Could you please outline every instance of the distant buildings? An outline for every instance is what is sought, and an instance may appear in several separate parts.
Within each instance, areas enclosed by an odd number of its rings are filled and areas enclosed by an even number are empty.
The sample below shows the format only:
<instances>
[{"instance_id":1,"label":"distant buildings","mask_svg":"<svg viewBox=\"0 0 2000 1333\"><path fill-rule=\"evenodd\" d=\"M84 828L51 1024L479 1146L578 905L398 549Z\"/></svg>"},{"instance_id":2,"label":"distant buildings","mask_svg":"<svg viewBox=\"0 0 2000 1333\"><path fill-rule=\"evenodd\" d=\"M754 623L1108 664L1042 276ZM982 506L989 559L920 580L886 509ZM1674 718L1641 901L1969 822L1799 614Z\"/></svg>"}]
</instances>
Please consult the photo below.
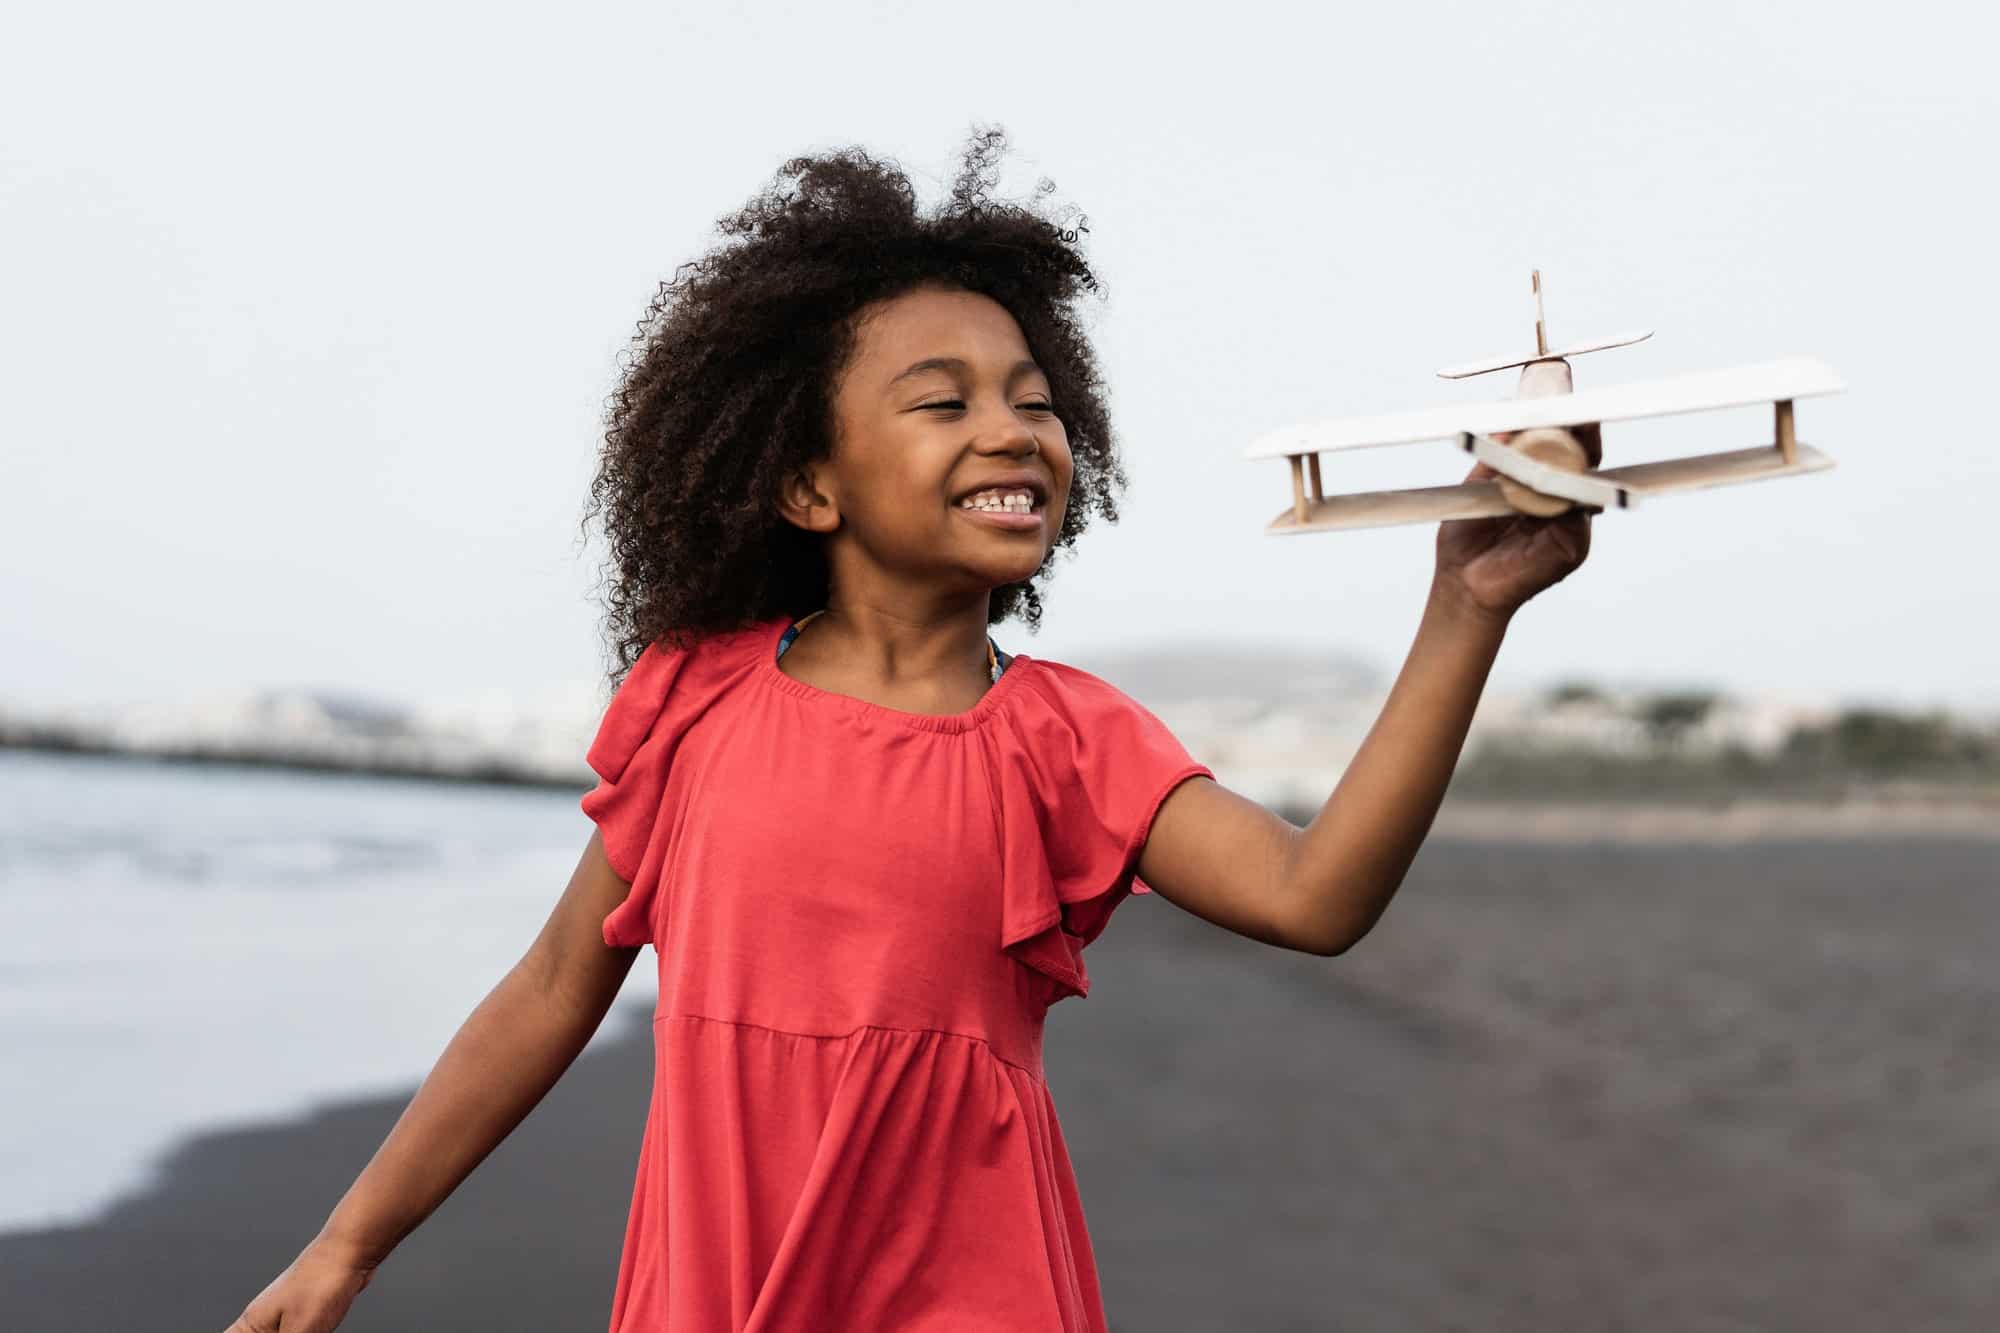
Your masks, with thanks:
<instances>
[{"instance_id":1,"label":"distant buildings","mask_svg":"<svg viewBox=\"0 0 2000 1333\"><path fill-rule=\"evenodd\" d=\"M132 705L86 716L34 715L0 708L0 746L92 751L579 787L592 781L583 758L605 704L601 684L585 680L529 700L494 691L455 694L437 703L404 706L315 689L274 690ZM1907 720L1890 713L1842 710L1827 700L1690 691L1613 690L1584 682L1525 692L1488 691L1465 747L1468 761L1498 755L1529 762L1521 774L1545 757L1584 756L1633 764L1727 758L1732 764L1941 763L2000 766L2000 730L1931 715ZM1138 651L1074 664L1107 678L1158 715L1221 782L1273 808L1316 809L1337 785L1385 703L1389 683L1372 666L1336 652L1302 653L1294 644L1217 647L1164 643Z\"/></svg>"}]
</instances>

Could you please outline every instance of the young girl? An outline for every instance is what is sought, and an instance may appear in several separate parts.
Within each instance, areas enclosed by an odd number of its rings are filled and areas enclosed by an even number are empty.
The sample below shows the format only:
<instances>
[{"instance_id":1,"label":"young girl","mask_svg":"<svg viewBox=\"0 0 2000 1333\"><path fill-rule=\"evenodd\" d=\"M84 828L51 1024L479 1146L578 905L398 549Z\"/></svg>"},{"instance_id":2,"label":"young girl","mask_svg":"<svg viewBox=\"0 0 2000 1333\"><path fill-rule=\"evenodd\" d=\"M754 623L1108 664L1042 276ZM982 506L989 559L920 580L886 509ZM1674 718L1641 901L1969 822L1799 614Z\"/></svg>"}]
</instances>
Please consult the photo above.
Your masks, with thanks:
<instances>
[{"instance_id":1,"label":"young girl","mask_svg":"<svg viewBox=\"0 0 2000 1333\"><path fill-rule=\"evenodd\" d=\"M1096 284L1072 229L991 195L1001 136L976 136L946 204L922 214L902 173L857 151L796 160L722 228L724 242L661 288L615 402L592 511L605 517L617 574L609 604L625 672L587 755L600 780L581 805L597 827L540 937L456 1035L388 1138L303 1254L243 1311L238 1333L320 1333L334 1327L376 1267L526 1115L587 1043L643 944L659 959L655 1084L610 1316L613 1333L1106 1329L1084 1213L1041 1062L1046 1009L1089 988L1084 952L1128 893L1150 891L1225 928L1283 948L1336 956L1369 931L1403 878L1437 810L1510 615L1585 558L1589 515L1446 523L1417 639L1380 719L1324 808L1302 829L1217 784L1155 716L1100 678L1052 661L999 651L989 627L1014 615L1038 625L1037 583L1122 485L1096 365L1074 307Z\"/></svg>"}]
</instances>

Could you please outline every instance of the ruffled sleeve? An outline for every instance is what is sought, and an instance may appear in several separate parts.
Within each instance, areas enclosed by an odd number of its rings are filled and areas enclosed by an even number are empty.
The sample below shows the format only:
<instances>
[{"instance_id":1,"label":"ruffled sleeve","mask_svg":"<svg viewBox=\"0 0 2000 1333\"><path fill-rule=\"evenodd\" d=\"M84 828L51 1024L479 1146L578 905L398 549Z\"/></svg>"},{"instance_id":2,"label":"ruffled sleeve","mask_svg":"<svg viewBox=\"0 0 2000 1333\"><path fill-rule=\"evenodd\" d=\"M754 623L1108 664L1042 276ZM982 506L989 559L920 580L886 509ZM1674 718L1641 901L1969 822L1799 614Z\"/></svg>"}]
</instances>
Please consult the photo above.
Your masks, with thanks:
<instances>
[{"instance_id":1,"label":"ruffled sleeve","mask_svg":"<svg viewBox=\"0 0 2000 1333\"><path fill-rule=\"evenodd\" d=\"M1175 787L1192 776L1214 777L1211 768L1195 760L1159 718L1105 680L1075 668L1035 658L1013 706L996 714L989 736L990 760L997 774L1003 893L1002 949L1055 984L1052 1000L1089 993L1082 950L1102 932L1113 910L1131 892L1151 892L1136 873L1136 864L1160 804Z\"/></svg>"},{"instance_id":2,"label":"ruffled sleeve","mask_svg":"<svg viewBox=\"0 0 2000 1333\"><path fill-rule=\"evenodd\" d=\"M581 798L581 809L599 828L608 864L630 886L626 899L606 917L602 927L605 942L615 947L633 947L652 942L653 905L665 859L674 760L691 723L705 711L716 692L715 672L700 643L674 650L657 641L647 647L628 672L607 707L586 757L599 782Z\"/></svg>"}]
</instances>

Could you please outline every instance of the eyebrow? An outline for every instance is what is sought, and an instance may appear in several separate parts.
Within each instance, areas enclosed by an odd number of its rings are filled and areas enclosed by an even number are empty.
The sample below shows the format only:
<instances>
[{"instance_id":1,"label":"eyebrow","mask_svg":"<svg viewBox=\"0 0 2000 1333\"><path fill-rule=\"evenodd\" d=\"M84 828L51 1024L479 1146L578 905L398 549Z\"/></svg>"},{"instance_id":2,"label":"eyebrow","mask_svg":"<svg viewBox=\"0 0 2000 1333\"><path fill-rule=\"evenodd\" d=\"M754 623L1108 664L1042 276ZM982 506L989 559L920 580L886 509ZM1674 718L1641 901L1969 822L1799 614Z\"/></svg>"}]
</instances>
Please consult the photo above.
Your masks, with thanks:
<instances>
[{"instance_id":1,"label":"eyebrow","mask_svg":"<svg viewBox=\"0 0 2000 1333\"><path fill-rule=\"evenodd\" d=\"M888 383L892 386L906 379L931 371L965 372L969 366L963 359L952 357L936 357L921 360L911 365L897 375ZM1044 373L1041 368L1033 359L1025 358L1012 365L1006 378L1010 382L1027 372Z\"/></svg>"}]
</instances>

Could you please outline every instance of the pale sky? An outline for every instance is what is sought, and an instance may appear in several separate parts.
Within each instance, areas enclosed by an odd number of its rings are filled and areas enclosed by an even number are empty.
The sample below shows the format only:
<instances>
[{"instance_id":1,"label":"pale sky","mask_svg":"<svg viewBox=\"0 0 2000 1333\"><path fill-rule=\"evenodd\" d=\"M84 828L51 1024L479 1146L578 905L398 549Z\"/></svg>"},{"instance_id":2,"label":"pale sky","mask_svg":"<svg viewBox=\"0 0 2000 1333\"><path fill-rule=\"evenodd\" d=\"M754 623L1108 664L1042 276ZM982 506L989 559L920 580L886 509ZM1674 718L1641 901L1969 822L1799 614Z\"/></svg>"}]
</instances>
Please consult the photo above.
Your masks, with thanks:
<instances>
[{"instance_id":1,"label":"pale sky","mask_svg":"<svg viewBox=\"0 0 2000 1333\"><path fill-rule=\"evenodd\" d=\"M1433 527L1272 539L1262 529L1289 500L1285 464L1242 460L1253 437L1288 422L1512 393L1511 376L1448 385L1433 370L1531 345L1530 268L1543 270L1553 339L1655 328L1648 344L1577 360L1579 387L1801 354L1827 360L1849 392L1799 404L1799 435L1838 460L1832 473L1693 496L1597 519L1590 562L1516 618L1495 687L1579 676L1825 693L1902 704L2000 705L1991 514L2000 467L1983 400L2000 279L1993 163L2000 150L1990 7L1822 4L1221 6L857 5L445 7L402 5L43 5L14 13L0 54L0 704L32 708L270 685L331 686L414 700L475 688L535 693L597 672L596 553L576 533L617 355L654 290L787 156L856 142L901 160L935 197L974 121L1008 127L1015 187L1046 174L1084 213L1109 296L1094 319L1131 484L1122 522L1089 535L1050 587L1043 633L998 627L1003 649L1078 660L1177 636L1289 642L1400 663L1431 578ZM1768 442L1762 412L1606 428L1607 463ZM1456 482L1466 459L1444 443L1328 459L1329 490Z\"/></svg>"}]
</instances>

